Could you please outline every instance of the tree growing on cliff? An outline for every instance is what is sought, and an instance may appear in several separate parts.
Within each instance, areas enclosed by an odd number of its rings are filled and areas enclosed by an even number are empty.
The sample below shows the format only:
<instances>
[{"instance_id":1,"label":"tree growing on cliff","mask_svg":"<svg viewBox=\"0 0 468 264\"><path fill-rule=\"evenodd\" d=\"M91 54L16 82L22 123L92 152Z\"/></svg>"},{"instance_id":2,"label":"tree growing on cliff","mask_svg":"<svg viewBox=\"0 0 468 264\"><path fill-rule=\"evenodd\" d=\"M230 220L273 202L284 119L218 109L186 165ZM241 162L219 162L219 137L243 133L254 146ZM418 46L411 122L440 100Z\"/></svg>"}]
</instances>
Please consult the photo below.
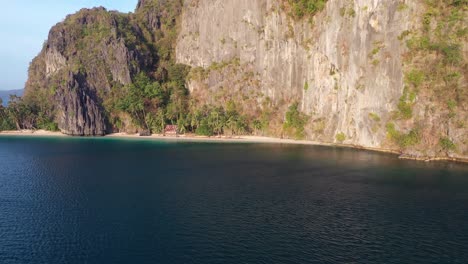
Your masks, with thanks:
<instances>
[{"instance_id":1,"label":"tree growing on cliff","mask_svg":"<svg viewBox=\"0 0 468 264\"><path fill-rule=\"evenodd\" d=\"M323 10L326 4L327 0L288 0L288 4L289 4L291 8L291 12L293 16L300 19L307 15L311 15L311 16L315 15L319 11Z\"/></svg>"},{"instance_id":2,"label":"tree growing on cliff","mask_svg":"<svg viewBox=\"0 0 468 264\"><path fill-rule=\"evenodd\" d=\"M122 93L118 98L117 109L124 112L128 113L136 126L155 132L161 132L161 120L167 123L175 124L180 116L185 116L187 112L188 93L185 87L184 74L182 67L174 67L173 72L170 72L167 79L161 81L152 79L143 72L136 75L132 83L124 87Z\"/></svg>"},{"instance_id":3,"label":"tree growing on cliff","mask_svg":"<svg viewBox=\"0 0 468 264\"><path fill-rule=\"evenodd\" d=\"M130 84L123 88L124 91L117 105L118 109L127 113L131 116L134 123L140 127L149 130L152 128L153 117L151 113L156 113L160 107L162 107L167 96L158 82L151 81L151 80L145 73L139 73L134 79L133 83Z\"/></svg>"},{"instance_id":4,"label":"tree growing on cliff","mask_svg":"<svg viewBox=\"0 0 468 264\"><path fill-rule=\"evenodd\" d=\"M286 113L285 118L284 124L283 125L283 129L286 135L290 136L296 139L304 139L305 137L305 124L306 124L308 120L308 116L303 113L299 111L297 102L296 102L291 105Z\"/></svg>"}]
</instances>

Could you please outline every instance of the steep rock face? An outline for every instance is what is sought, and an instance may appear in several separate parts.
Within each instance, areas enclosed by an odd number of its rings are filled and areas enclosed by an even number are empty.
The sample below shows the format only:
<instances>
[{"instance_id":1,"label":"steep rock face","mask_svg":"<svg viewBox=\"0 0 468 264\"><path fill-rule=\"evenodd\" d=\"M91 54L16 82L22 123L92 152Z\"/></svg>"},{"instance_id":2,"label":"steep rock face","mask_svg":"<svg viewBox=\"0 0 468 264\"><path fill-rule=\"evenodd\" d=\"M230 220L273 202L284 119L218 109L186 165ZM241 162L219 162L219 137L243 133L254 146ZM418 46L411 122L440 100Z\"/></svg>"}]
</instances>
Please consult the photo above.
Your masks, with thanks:
<instances>
[{"instance_id":1,"label":"steep rock face","mask_svg":"<svg viewBox=\"0 0 468 264\"><path fill-rule=\"evenodd\" d=\"M164 122L164 107L181 110L168 115L171 122L183 122L197 111L216 107L241 113L248 121L243 131L276 136L298 137L287 131L285 120L289 105L297 106L307 115L301 138L313 140L397 151L415 157L468 157L468 146L465 123L468 116L466 20L468 9L463 1L440 2L436 1L350 0L328 0L323 10L299 16L289 0L139 0L134 15L109 12L102 8L84 9L52 28L42 51L31 63L25 96L36 94L49 96L55 112L55 120L63 132L73 135L102 135L111 131L136 131L154 121L156 113ZM146 110L135 123L135 109L125 108L126 101L130 84L141 71L171 100L148 98L135 105ZM187 81L191 100L186 99L186 65L193 66ZM172 101L180 102L176 108Z\"/></svg>"},{"instance_id":2,"label":"steep rock face","mask_svg":"<svg viewBox=\"0 0 468 264\"><path fill-rule=\"evenodd\" d=\"M324 11L315 17L313 27L307 20L294 21L280 8L280 1L268 0L191 0L185 2L181 31L177 45L177 61L194 66L208 67L212 64L239 58L242 65L250 65L259 77L263 94L277 102L284 100L299 100L303 111L312 115L312 119L325 121L325 128L322 133L310 133L310 138L334 142L336 133L343 132L347 138L345 142L370 147L381 147L386 135L385 130L372 131L373 120L368 117L370 113L385 119L395 107L403 89L403 73L401 55L405 48L398 39L399 34L410 27L410 13L397 11L398 2L389 0L329 1Z\"/></svg>"},{"instance_id":3,"label":"steep rock face","mask_svg":"<svg viewBox=\"0 0 468 264\"><path fill-rule=\"evenodd\" d=\"M35 93L39 90L50 90L52 104L56 112L56 121L61 131L67 134L83 136L92 135L103 135L112 130L107 121L107 114L103 106L103 101L112 88L119 87L131 83L133 75L153 65L153 56L143 39L140 29L132 21L130 15L108 12L103 8L90 9L84 9L74 15L68 16L64 22L58 24L51 29L48 39L41 52L32 62L29 71L29 77L26 86L26 95Z\"/></svg>"},{"instance_id":4,"label":"steep rock face","mask_svg":"<svg viewBox=\"0 0 468 264\"><path fill-rule=\"evenodd\" d=\"M63 132L70 135L104 135L107 130L107 123L101 107L99 103L99 99L93 89L89 87L89 85L83 75L70 73L66 87L71 90L58 95L58 106L59 108L58 123Z\"/></svg>"},{"instance_id":5,"label":"steep rock face","mask_svg":"<svg viewBox=\"0 0 468 264\"><path fill-rule=\"evenodd\" d=\"M434 43L418 57L409 56L408 41L408 35L412 35L412 42L427 39L418 37L418 32L437 32L437 26L456 25L463 29L464 19L455 18L454 14L466 14L456 3L434 4L421 1L365 0L328 0L324 10L309 19L295 19L289 14L287 1L267 0L186 0L184 4L181 27L176 50L178 62L205 69L205 76L189 79L189 87L194 97L205 98L222 90L241 91L247 89L257 89L261 93L254 96L259 106L272 100L283 114L288 104L298 101L302 111L310 115L310 120L306 127L307 139L328 142L336 142L373 148L399 150L411 156L434 157L438 156L461 157L468 155L468 150L465 122L467 114L466 105L466 84L463 80L466 75L466 40L462 46L458 68L443 63L442 54L448 55L441 47L457 47L457 44ZM422 70L424 62L439 65L441 74L461 76L456 83L449 87L430 75L431 70ZM426 73L424 87L416 88L409 92L405 87L411 86L411 72ZM455 118L453 99L437 98L437 85L451 93L458 91L452 97L459 101ZM441 148L441 138L451 139L451 151ZM453 16L452 20L433 16L443 10ZM239 82L239 72L251 77ZM232 75L232 61L240 66ZM401 111L406 111L407 117L399 117ZM447 104L452 105L448 111Z\"/></svg>"}]
</instances>

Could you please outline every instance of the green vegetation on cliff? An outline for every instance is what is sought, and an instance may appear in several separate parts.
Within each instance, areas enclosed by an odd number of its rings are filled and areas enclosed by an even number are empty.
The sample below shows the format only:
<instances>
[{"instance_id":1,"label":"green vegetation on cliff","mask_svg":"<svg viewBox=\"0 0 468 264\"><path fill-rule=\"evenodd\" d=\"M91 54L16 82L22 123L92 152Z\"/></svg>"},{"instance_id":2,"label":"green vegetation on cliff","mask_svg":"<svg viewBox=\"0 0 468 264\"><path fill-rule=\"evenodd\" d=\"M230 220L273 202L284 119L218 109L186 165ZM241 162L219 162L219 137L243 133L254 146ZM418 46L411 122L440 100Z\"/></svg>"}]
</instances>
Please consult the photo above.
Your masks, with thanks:
<instances>
[{"instance_id":1,"label":"green vegetation on cliff","mask_svg":"<svg viewBox=\"0 0 468 264\"><path fill-rule=\"evenodd\" d=\"M296 102L291 105L286 113L285 120L283 127L284 131L287 135L296 139L305 139L305 128L304 128L308 120L308 118L306 115L299 111L298 107L298 103Z\"/></svg>"},{"instance_id":2,"label":"green vegetation on cliff","mask_svg":"<svg viewBox=\"0 0 468 264\"><path fill-rule=\"evenodd\" d=\"M286 9L285 5L287 5L291 15L296 18L300 19L306 16L312 16L316 14L318 12L323 10L328 0L282 0L284 1L283 5Z\"/></svg>"},{"instance_id":3,"label":"green vegetation on cliff","mask_svg":"<svg viewBox=\"0 0 468 264\"><path fill-rule=\"evenodd\" d=\"M457 132L456 128L448 129L452 123L463 123L466 116L460 106L468 100L468 91L465 78L468 76L466 56L463 52L463 46L466 42L468 32L466 27L468 6L467 1L454 0L444 1L425 0L421 3L422 11L421 23L418 27L402 32L399 38L408 48L408 52L404 54L405 76L405 88L397 106L398 111L393 117L393 122L386 127L390 139L403 149L409 147L424 152L430 148L455 151L451 137L464 132ZM429 125L435 120L442 128L435 128ZM440 143L436 140L441 137Z\"/></svg>"},{"instance_id":4,"label":"green vegetation on cliff","mask_svg":"<svg viewBox=\"0 0 468 264\"><path fill-rule=\"evenodd\" d=\"M164 124L169 123L176 123L181 116L185 116L187 112L188 91L185 88L183 82L177 81L178 77L173 77L171 81L165 82L150 79L146 74L142 72L135 77L132 83L114 92L113 96L106 101L106 108L111 113L123 112L128 114L131 118L133 125L148 131L160 133L164 128ZM185 70L183 66L170 68L174 71L182 78L185 74ZM121 124L121 120L117 117L111 121L118 129L122 129ZM174 74L174 72L170 72L170 76Z\"/></svg>"},{"instance_id":5,"label":"green vegetation on cliff","mask_svg":"<svg viewBox=\"0 0 468 264\"><path fill-rule=\"evenodd\" d=\"M181 132L191 132L208 136L221 134L238 135L252 131L254 121L252 117L241 113L243 109L238 109L232 100L223 107L196 102L189 97L186 82L189 67L175 63L175 47L183 1L148 0L142 2L134 14L125 14L108 11L102 8L84 9L73 15L68 16L65 21L52 28L43 51L32 63L25 98L14 98L9 107L2 110L1 130L12 129L39 129L56 130L60 127L64 132L76 135L103 134L102 130L98 130L93 128L100 125L106 132L140 132L161 133L167 124L176 124ZM67 120L60 120L59 116L66 116ZM103 120L98 119L99 115L103 115ZM78 124L84 118L82 125Z\"/></svg>"},{"instance_id":6,"label":"green vegetation on cliff","mask_svg":"<svg viewBox=\"0 0 468 264\"><path fill-rule=\"evenodd\" d=\"M174 48L177 35L177 25L182 7L182 1L168 1L148 0L134 13L126 14L108 11L103 8L85 9L67 17L64 22L58 24L51 29L48 40L39 56L35 58L31 64L25 96L21 99L14 100L4 112L8 112L10 121L15 124L17 129L55 129L59 128L67 134L78 135L98 135L118 131L161 131L162 123L177 123L180 116L187 116L188 92L184 84L189 67L175 64Z\"/></svg>"},{"instance_id":7,"label":"green vegetation on cliff","mask_svg":"<svg viewBox=\"0 0 468 264\"><path fill-rule=\"evenodd\" d=\"M259 21L243 43L244 32L228 31L229 23L238 19L231 14L228 19L219 21L220 36L210 43L211 31L203 33L205 22L197 24L200 15L210 8L210 2L171 0L140 0L135 13L123 14L99 8L82 10L53 27L41 53L31 64L25 97L13 99L9 107L0 109L0 129L59 129L70 135L102 135L113 132L143 133L161 133L167 125L177 125L179 132L189 132L207 136L251 134L372 146L431 156L465 153L466 149L462 136L466 125L465 103L468 98L466 86L467 67L465 51L467 1L443 1L423 0L415 3L378 0L372 8L353 1L331 2L324 0L279 0L272 10L282 12L280 17L289 16L286 25L277 25L276 20ZM349 74L356 64L353 59L356 49L366 48L364 59L375 65L360 71L361 76ZM365 41L350 28L368 24ZM389 26L394 19L415 17L398 27ZM307 31L306 19L316 19L317 30ZM190 67L176 63L175 46L178 46L178 60L194 66ZM294 45L302 40L314 49ZM289 31L301 31L305 33L290 37ZM320 13L328 4L329 9L323 17ZM185 22L181 20L182 9L186 10ZM319 46L337 42L324 50ZM379 80L366 77L375 74ZM372 100L382 94L382 100ZM329 35L328 28L337 32Z\"/></svg>"},{"instance_id":8,"label":"green vegetation on cliff","mask_svg":"<svg viewBox=\"0 0 468 264\"><path fill-rule=\"evenodd\" d=\"M402 133L396 130L395 125L394 123L388 123L386 127L387 129L387 134L388 138L392 140L400 146L400 148L404 149L415 145L419 143L421 140L420 130L418 129L413 129L407 133Z\"/></svg>"}]
</instances>

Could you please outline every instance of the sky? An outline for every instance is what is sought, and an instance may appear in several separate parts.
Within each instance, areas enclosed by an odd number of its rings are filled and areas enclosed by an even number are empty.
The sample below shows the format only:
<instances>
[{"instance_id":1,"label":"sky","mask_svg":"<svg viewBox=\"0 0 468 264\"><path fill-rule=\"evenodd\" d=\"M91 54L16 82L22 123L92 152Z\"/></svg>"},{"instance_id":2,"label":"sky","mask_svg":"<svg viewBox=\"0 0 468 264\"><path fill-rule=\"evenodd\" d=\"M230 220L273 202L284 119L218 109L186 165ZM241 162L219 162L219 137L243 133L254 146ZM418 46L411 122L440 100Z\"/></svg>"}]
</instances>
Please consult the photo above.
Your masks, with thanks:
<instances>
[{"instance_id":1,"label":"sky","mask_svg":"<svg viewBox=\"0 0 468 264\"><path fill-rule=\"evenodd\" d=\"M74 13L83 8L89 8L97 6L103 6L109 10L117 10L123 12L133 12L137 4L137 0L0 0L0 5L3 11L0 17L0 90L23 89L27 78L27 70L31 61L40 51L44 42L46 41L50 28L57 23L63 21L66 15Z\"/></svg>"}]
</instances>

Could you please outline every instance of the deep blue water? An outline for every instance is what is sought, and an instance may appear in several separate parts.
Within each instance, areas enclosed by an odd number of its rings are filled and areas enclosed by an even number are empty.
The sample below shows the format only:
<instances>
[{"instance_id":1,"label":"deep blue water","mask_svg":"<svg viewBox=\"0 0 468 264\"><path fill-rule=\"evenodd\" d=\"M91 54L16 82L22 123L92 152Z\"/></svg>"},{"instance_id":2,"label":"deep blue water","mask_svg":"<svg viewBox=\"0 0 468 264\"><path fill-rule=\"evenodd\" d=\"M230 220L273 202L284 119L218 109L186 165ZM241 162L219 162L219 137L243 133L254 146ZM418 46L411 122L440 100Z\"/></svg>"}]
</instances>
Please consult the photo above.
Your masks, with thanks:
<instances>
[{"instance_id":1,"label":"deep blue water","mask_svg":"<svg viewBox=\"0 0 468 264\"><path fill-rule=\"evenodd\" d=\"M392 155L347 149L303 146L257 144L174 143L131 140L67 138L59 139L0 137L0 263L212 263L468 263L468 166L454 163L425 163L399 160Z\"/></svg>"}]
</instances>

